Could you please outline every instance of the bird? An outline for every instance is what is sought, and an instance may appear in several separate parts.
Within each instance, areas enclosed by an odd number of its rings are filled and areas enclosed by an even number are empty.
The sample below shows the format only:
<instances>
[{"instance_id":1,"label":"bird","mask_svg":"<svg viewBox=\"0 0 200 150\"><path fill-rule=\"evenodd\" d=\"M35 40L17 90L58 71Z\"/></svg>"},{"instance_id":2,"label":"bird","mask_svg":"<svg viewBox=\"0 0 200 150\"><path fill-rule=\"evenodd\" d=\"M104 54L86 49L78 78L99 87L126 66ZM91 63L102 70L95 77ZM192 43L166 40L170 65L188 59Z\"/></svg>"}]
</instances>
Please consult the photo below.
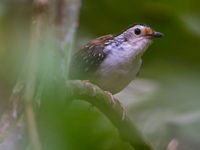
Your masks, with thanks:
<instances>
[{"instance_id":1,"label":"bird","mask_svg":"<svg viewBox=\"0 0 200 150\"><path fill-rule=\"evenodd\" d=\"M69 79L74 80L81 80L88 81L98 86L112 96L114 94L118 93L124 89L131 81L135 79L141 67L143 54L152 43L153 39L162 37L164 34L157 32L147 25L142 23L138 23L130 26L121 32L117 34L110 34L99 37L89 42L81 49L73 54L71 60L69 72Z\"/></svg>"}]
</instances>

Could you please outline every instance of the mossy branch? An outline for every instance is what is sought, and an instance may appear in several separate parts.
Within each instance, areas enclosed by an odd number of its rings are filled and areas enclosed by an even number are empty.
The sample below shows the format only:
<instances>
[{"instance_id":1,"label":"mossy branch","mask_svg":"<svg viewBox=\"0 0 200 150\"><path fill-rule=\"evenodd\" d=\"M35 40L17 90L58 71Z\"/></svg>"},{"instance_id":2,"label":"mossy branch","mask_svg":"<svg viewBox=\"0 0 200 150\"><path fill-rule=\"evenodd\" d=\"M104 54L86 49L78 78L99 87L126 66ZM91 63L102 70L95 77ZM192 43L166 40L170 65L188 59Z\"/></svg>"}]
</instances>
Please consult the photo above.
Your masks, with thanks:
<instances>
[{"instance_id":1,"label":"mossy branch","mask_svg":"<svg viewBox=\"0 0 200 150\"><path fill-rule=\"evenodd\" d=\"M136 127L128 117L127 114L124 119L122 119L123 111L123 110L120 103L117 99L115 99L116 103L114 104L113 104L109 95L108 95L101 89L99 87L88 82L78 81L79 80L75 81L67 81L67 94L69 98L74 99L78 99L86 101L97 107L98 109L106 115L118 130L120 134L123 139L131 144L135 149L136 150L153 150L153 149L150 144L148 144L142 135Z\"/></svg>"},{"instance_id":2,"label":"mossy branch","mask_svg":"<svg viewBox=\"0 0 200 150\"><path fill-rule=\"evenodd\" d=\"M122 119L123 111L120 102L116 99L115 98L116 103L114 105L113 103L109 95L108 95L101 89L97 86L90 83L77 80L78 81L67 81L66 86L67 86L67 90L66 92L69 99L75 100L77 99L86 101L90 103L96 107L107 116L114 125L118 130L120 134L123 139L131 144L135 149L136 150L153 150L153 149L150 144L147 143L147 142L142 135L138 130L136 127L128 117L127 114L124 119ZM6 123L4 122L10 123L10 127L9 125L5 130L2 125L0 128L1 133L1 137L3 137L2 142L12 133L17 126L18 123L22 121L21 119L24 115L23 109L20 107L14 107L16 102L15 100L10 101L12 102L12 106L7 113L4 114L4 118L2 118L1 123ZM21 82L20 87L14 88L18 90L17 91L13 93L16 95L16 98L20 98L24 90L23 85ZM13 117L14 111L19 112L17 116ZM5 121L5 116L7 118Z\"/></svg>"}]
</instances>

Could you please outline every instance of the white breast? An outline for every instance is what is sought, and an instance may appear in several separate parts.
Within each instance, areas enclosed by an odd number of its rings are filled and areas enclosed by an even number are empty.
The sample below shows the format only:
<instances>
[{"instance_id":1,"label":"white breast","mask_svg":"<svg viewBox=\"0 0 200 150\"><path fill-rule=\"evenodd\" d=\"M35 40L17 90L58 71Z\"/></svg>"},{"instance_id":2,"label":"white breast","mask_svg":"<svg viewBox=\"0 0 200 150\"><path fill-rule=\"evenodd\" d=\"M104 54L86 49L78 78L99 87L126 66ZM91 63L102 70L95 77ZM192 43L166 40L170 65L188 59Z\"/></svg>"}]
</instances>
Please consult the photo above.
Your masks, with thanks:
<instances>
[{"instance_id":1,"label":"white breast","mask_svg":"<svg viewBox=\"0 0 200 150\"><path fill-rule=\"evenodd\" d=\"M141 60L141 56L146 49L149 44L146 43L150 41L146 41L142 40L140 44L131 44L127 42L123 42L121 45L114 48L115 45L108 45L104 50L105 53L109 53L105 60L102 63L96 73L97 77L96 84L100 86L102 89L107 90L113 93L113 94L118 92L120 91L128 85L136 76L139 71L142 62Z\"/></svg>"}]
</instances>

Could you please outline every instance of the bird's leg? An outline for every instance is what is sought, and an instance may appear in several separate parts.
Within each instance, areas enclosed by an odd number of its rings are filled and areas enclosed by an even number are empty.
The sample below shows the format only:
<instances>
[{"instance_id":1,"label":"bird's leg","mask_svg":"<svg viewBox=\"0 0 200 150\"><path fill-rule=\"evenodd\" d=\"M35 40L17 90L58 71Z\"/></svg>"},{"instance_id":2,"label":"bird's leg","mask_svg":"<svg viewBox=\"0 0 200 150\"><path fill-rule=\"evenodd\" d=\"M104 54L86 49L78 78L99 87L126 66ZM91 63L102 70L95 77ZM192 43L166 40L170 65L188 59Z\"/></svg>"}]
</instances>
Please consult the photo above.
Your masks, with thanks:
<instances>
[{"instance_id":1,"label":"bird's leg","mask_svg":"<svg viewBox=\"0 0 200 150\"><path fill-rule=\"evenodd\" d=\"M104 91L106 95L107 94L110 98L112 103L115 104L116 104L116 101L120 106L120 108L122 112L122 120L124 120L127 113L127 111L126 110L120 102L115 100L115 99L111 92L107 91ZM85 83L90 83L89 80L79 80ZM90 109L94 106L92 104L89 109Z\"/></svg>"},{"instance_id":2,"label":"bird's leg","mask_svg":"<svg viewBox=\"0 0 200 150\"><path fill-rule=\"evenodd\" d=\"M116 104L116 102L119 104L122 112L122 120L124 120L127 113L127 111L126 110L120 102L115 100L115 99L111 92L107 91L103 91L108 95L109 95L113 104Z\"/></svg>"},{"instance_id":3,"label":"bird's leg","mask_svg":"<svg viewBox=\"0 0 200 150\"><path fill-rule=\"evenodd\" d=\"M109 96L110 96L112 103L115 104L115 102L116 104L115 99L111 92L107 91L103 91Z\"/></svg>"},{"instance_id":4,"label":"bird's leg","mask_svg":"<svg viewBox=\"0 0 200 150\"><path fill-rule=\"evenodd\" d=\"M127 112L123 105L118 101L117 102L119 103L122 113L122 120L124 120L127 114Z\"/></svg>"}]
</instances>

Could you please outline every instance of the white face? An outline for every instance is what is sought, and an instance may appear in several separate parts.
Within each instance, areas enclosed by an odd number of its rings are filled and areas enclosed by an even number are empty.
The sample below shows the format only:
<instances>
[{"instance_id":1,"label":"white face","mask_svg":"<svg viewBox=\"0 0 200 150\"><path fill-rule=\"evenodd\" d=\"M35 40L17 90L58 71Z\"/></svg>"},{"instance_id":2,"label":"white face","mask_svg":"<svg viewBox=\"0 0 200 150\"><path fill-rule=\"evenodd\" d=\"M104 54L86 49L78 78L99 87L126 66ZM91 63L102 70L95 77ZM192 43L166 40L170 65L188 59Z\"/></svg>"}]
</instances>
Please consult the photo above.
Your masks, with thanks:
<instances>
[{"instance_id":1,"label":"white face","mask_svg":"<svg viewBox=\"0 0 200 150\"><path fill-rule=\"evenodd\" d=\"M163 34L159 32L157 32L152 29L148 26L140 24L136 25L135 25L129 28L123 33L124 35L127 39L127 41L134 42L138 41L139 40L151 40L155 38L159 38L163 36Z\"/></svg>"},{"instance_id":2,"label":"white face","mask_svg":"<svg viewBox=\"0 0 200 150\"><path fill-rule=\"evenodd\" d=\"M136 25L128 29L124 32L124 36L126 37L129 42L137 44L136 43L139 41L143 40L147 41L151 41L152 40L152 36L149 35L151 35L155 32L149 27L142 25Z\"/></svg>"},{"instance_id":3,"label":"white face","mask_svg":"<svg viewBox=\"0 0 200 150\"><path fill-rule=\"evenodd\" d=\"M130 27L121 33L117 35L114 39L115 40L110 41L111 43L107 46L105 47L104 51L105 53L109 53L111 51L113 52L110 54L117 55L115 56L116 58L119 57L125 59L133 58L135 55L141 56L152 42L152 39L155 38L163 36L163 34L156 32L146 25L138 24L131 27ZM122 44L116 44L117 42Z\"/></svg>"},{"instance_id":4,"label":"white face","mask_svg":"<svg viewBox=\"0 0 200 150\"><path fill-rule=\"evenodd\" d=\"M132 27L131 27L125 31L124 31L122 35L124 36L122 37L125 37L127 42L124 45L124 47L130 47L128 48L123 48L126 49L130 53L141 53L141 55L152 42L152 37L148 36L154 32L151 28L143 25L136 25Z\"/></svg>"}]
</instances>

